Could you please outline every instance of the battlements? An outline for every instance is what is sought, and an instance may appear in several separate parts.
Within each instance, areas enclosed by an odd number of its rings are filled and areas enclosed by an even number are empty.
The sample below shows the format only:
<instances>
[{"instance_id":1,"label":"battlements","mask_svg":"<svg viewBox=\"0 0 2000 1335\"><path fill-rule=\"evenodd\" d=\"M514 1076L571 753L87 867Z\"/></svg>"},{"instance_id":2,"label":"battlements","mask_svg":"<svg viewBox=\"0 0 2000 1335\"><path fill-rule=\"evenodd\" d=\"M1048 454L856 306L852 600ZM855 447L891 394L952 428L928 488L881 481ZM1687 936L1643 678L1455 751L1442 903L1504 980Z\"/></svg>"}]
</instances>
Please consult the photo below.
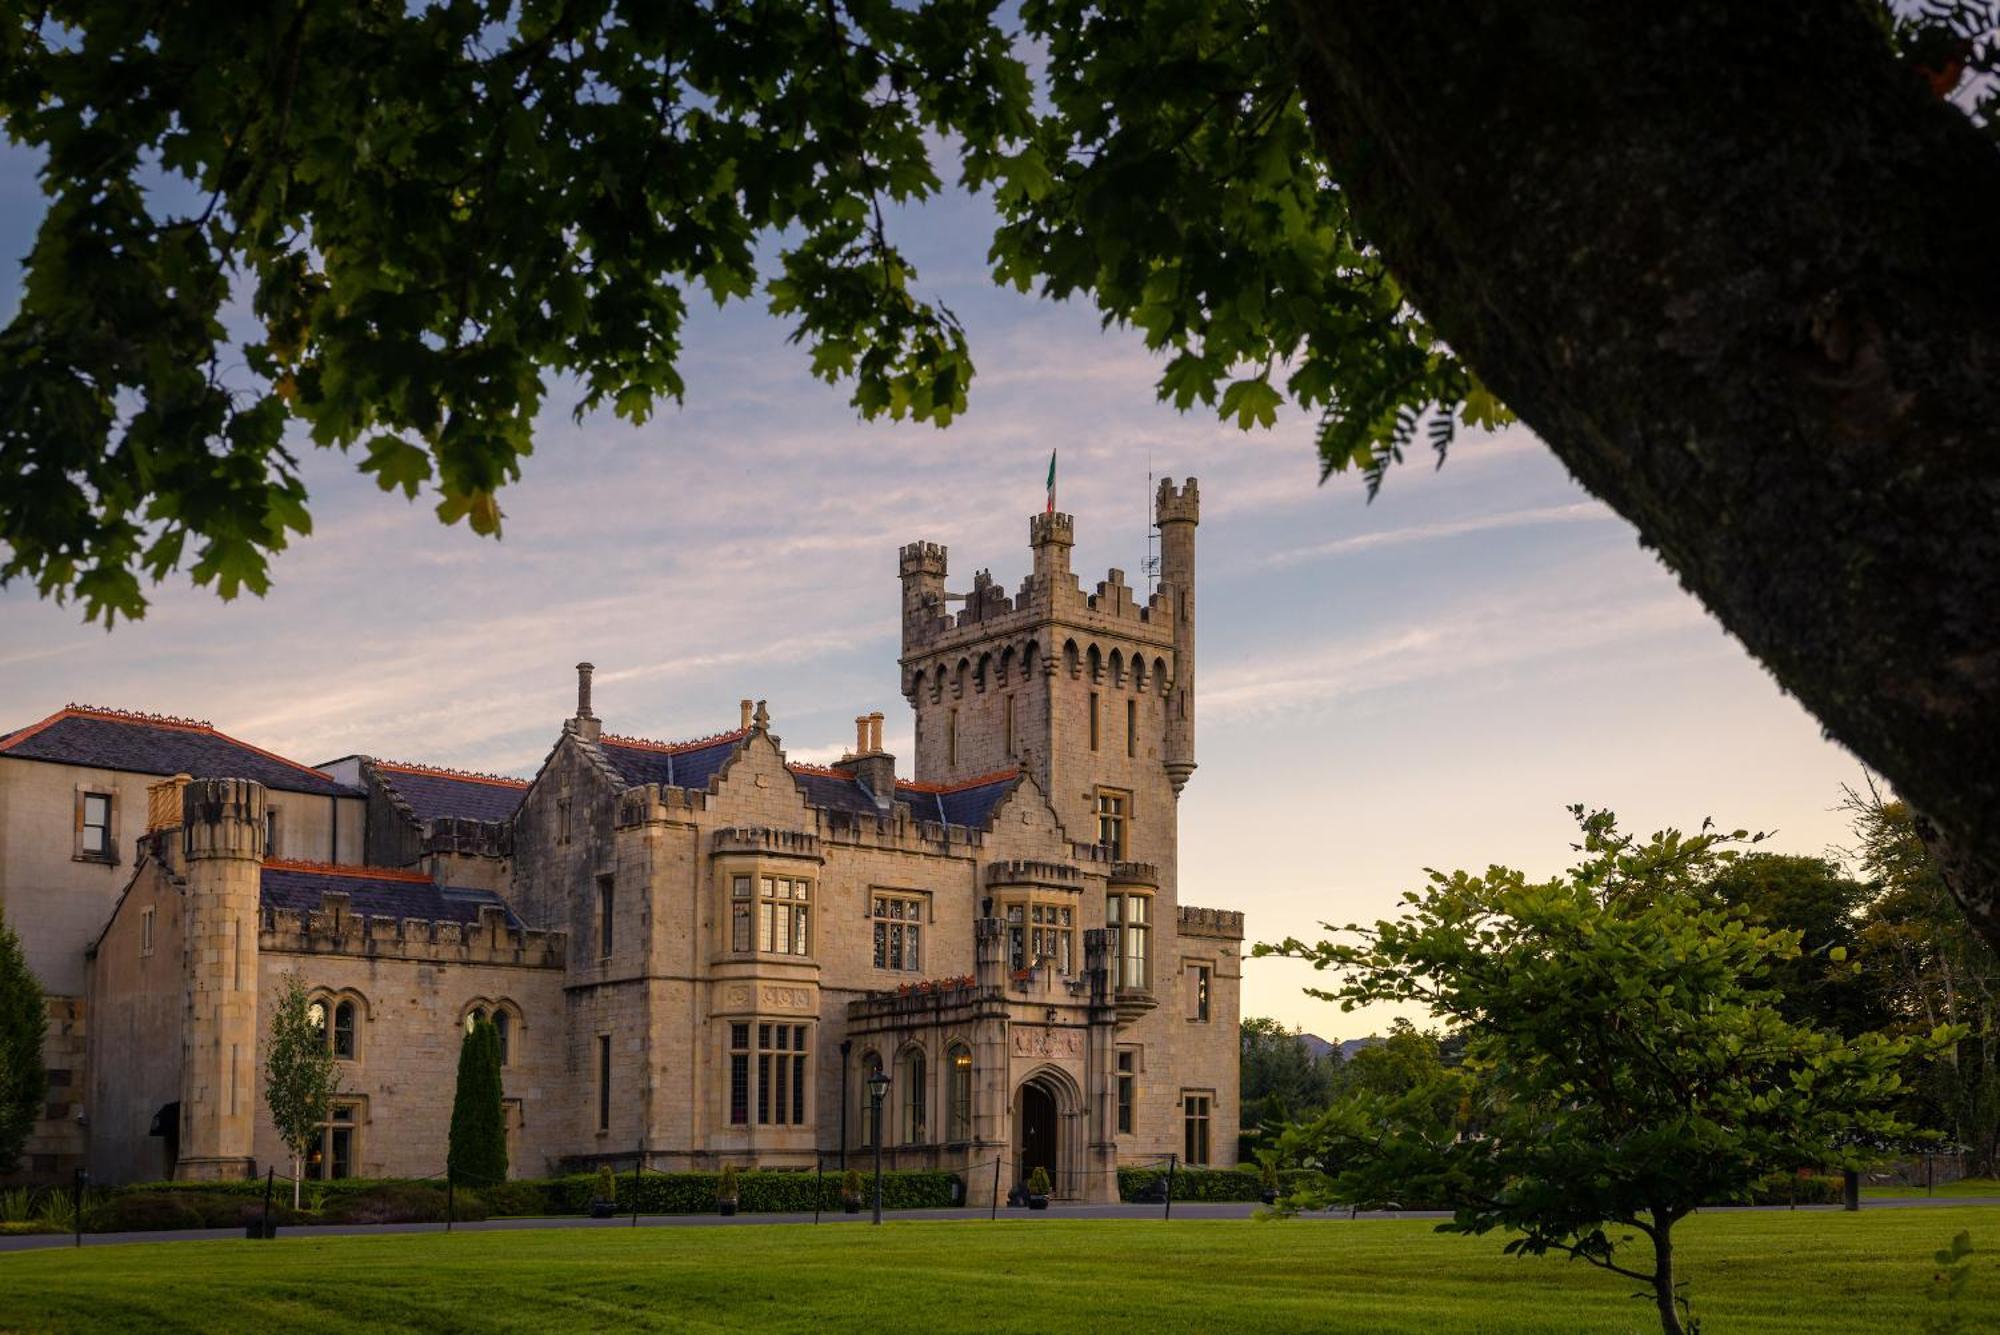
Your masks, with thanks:
<instances>
[{"instance_id":1,"label":"battlements","mask_svg":"<svg viewBox=\"0 0 2000 1335\"><path fill-rule=\"evenodd\" d=\"M1074 518L1070 514L1058 512L1048 512L1031 516L1029 524L1029 537L1031 549L1053 545L1068 547L1074 545Z\"/></svg>"},{"instance_id":2,"label":"battlements","mask_svg":"<svg viewBox=\"0 0 2000 1335\"><path fill-rule=\"evenodd\" d=\"M510 925L505 909L495 904L481 905L476 922L352 913L348 893L327 891L317 909L264 908L260 915L259 950L285 954L338 955L441 963L562 969L567 934Z\"/></svg>"},{"instance_id":3,"label":"battlements","mask_svg":"<svg viewBox=\"0 0 2000 1335\"><path fill-rule=\"evenodd\" d=\"M1067 563L1074 540L1074 518L1066 513L1031 515L1028 532L1035 566L1011 598L987 569L975 573L970 593L950 594L944 588L944 547L926 542L901 548L904 579L904 658L906 671L918 656L971 648L977 641L1031 635L1052 621L1066 628L1061 635L1038 635L1045 658L1071 636L1096 636L1102 640L1101 652L1107 655L1122 642L1136 641L1152 649L1165 649L1173 643L1173 605L1163 593L1140 598L1127 583L1124 570L1112 567L1091 593L1086 593Z\"/></svg>"},{"instance_id":4,"label":"battlements","mask_svg":"<svg viewBox=\"0 0 2000 1335\"><path fill-rule=\"evenodd\" d=\"M942 578L947 572L948 549L945 545L926 541L919 541L902 546L899 551L899 569L901 576L930 575Z\"/></svg>"},{"instance_id":5,"label":"battlements","mask_svg":"<svg viewBox=\"0 0 2000 1335\"><path fill-rule=\"evenodd\" d=\"M991 886L1018 885L1037 885L1076 889L1082 889L1082 875L1076 867L1066 864L1024 859L1009 859L989 864L986 874L986 885Z\"/></svg>"},{"instance_id":6,"label":"battlements","mask_svg":"<svg viewBox=\"0 0 2000 1335\"><path fill-rule=\"evenodd\" d=\"M1177 907L1178 929L1181 934L1239 941L1243 938L1243 912L1182 905Z\"/></svg>"},{"instance_id":7,"label":"battlements","mask_svg":"<svg viewBox=\"0 0 2000 1335\"><path fill-rule=\"evenodd\" d=\"M1156 495L1156 522L1163 525L1178 522L1199 523L1199 496L1197 479L1190 477L1177 490L1171 478L1161 478Z\"/></svg>"},{"instance_id":8,"label":"battlements","mask_svg":"<svg viewBox=\"0 0 2000 1335\"><path fill-rule=\"evenodd\" d=\"M747 852L820 859L819 841L816 835L801 831L793 831L763 827L731 827L716 830L711 839L712 850L718 853Z\"/></svg>"}]
</instances>

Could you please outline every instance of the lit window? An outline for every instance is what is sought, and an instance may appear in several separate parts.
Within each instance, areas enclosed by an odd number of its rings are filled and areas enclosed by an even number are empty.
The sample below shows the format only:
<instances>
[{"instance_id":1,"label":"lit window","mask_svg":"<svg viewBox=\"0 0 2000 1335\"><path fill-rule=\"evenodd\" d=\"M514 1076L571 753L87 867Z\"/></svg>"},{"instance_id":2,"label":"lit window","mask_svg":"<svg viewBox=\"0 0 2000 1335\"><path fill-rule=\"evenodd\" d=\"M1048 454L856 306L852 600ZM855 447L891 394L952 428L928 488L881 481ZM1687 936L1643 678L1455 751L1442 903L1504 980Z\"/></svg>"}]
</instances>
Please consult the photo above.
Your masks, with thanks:
<instances>
[{"instance_id":1,"label":"lit window","mask_svg":"<svg viewBox=\"0 0 2000 1335\"><path fill-rule=\"evenodd\" d=\"M1210 1130L1211 1100L1209 1096L1200 1094L1186 1094L1184 1098L1184 1161L1191 1166L1206 1166L1210 1161Z\"/></svg>"},{"instance_id":2,"label":"lit window","mask_svg":"<svg viewBox=\"0 0 2000 1335\"><path fill-rule=\"evenodd\" d=\"M777 876L765 876L760 879L761 894L758 949L764 953L810 956L809 912L811 882L805 879Z\"/></svg>"},{"instance_id":3,"label":"lit window","mask_svg":"<svg viewBox=\"0 0 2000 1335\"><path fill-rule=\"evenodd\" d=\"M1212 969L1206 965L1195 965L1191 970L1190 1020L1201 1023L1208 1023L1211 1015Z\"/></svg>"},{"instance_id":4,"label":"lit window","mask_svg":"<svg viewBox=\"0 0 2000 1335\"><path fill-rule=\"evenodd\" d=\"M359 1114L358 1105L350 1103L335 1103L327 1121L322 1124L318 1144L308 1157L307 1175L318 1180L343 1179L355 1175Z\"/></svg>"},{"instance_id":5,"label":"lit window","mask_svg":"<svg viewBox=\"0 0 2000 1335\"><path fill-rule=\"evenodd\" d=\"M920 944L922 901L916 897L875 894L872 898L873 938L873 965L879 969L916 972L921 968Z\"/></svg>"},{"instance_id":6,"label":"lit window","mask_svg":"<svg viewBox=\"0 0 2000 1335\"><path fill-rule=\"evenodd\" d=\"M81 851L85 856L107 858L114 852L110 826L111 820L112 799L110 795L99 793L85 793L82 797Z\"/></svg>"},{"instance_id":7,"label":"lit window","mask_svg":"<svg viewBox=\"0 0 2000 1335\"><path fill-rule=\"evenodd\" d=\"M1129 794L1117 790L1099 789L1096 798L1096 811L1100 844L1114 862L1126 858Z\"/></svg>"},{"instance_id":8,"label":"lit window","mask_svg":"<svg viewBox=\"0 0 2000 1335\"><path fill-rule=\"evenodd\" d=\"M902 1056L900 1078L902 1085L902 1141L906 1144L922 1144L927 1138L925 1059L921 1049L911 1048Z\"/></svg>"},{"instance_id":9,"label":"lit window","mask_svg":"<svg viewBox=\"0 0 2000 1335\"><path fill-rule=\"evenodd\" d=\"M950 1052L950 1076L951 1084L949 1141L958 1142L970 1141L972 1133L972 1109L973 1065L971 1051L963 1045L955 1045Z\"/></svg>"},{"instance_id":10,"label":"lit window","mask_svg":"<svg viewBox=\"0 0 2000 1335\"><path fill-rule=\"evenodd\" d=\"M1142 894L1112 894L1107 901L1107 925L1117 933L1114 963L1115 987L1122 989L1143 989L1149 986L1149 970L1150 896Z\"/></svg>"},{"instance_id":11,"label":"lit window","mask_svg":"<svg viewBox=\"0 0 2000 1335\"><path fill-rule=\"evenodd\" d=\"M1128 1049L1118 1051L1116 1060L1117 1080L1116 1090L1117 1100L1117 1131L1122 1134L1131 1134L1134 1127L1136 1083L1136 1052Z\"/></svg>"}]
</instances>

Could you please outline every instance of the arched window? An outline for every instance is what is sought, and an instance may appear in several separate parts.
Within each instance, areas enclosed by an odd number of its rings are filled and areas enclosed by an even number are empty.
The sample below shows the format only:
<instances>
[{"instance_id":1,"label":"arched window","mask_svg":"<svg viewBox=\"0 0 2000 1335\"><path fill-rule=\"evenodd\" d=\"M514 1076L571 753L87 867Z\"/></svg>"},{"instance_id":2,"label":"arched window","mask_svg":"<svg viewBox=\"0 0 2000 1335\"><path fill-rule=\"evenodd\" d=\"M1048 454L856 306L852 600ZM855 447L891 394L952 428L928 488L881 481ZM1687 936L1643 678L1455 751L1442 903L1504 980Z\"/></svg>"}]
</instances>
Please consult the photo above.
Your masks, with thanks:
<instances>
[{"instance_id":1,"label":"arched window","mask_svg":"<svg viewBox=\"0 0 2000 1335\"><path fill-rule=\"evenodd\" d=\"M463 1016L463 1030L469 1034L480 1021L487 1021L493 1025L497 1034L500 1065L505 1068L511 1065L515 1018L511 1003L487 1003L483 1001L470 1007Z\"/></svg>"},{"instance_id":2,"label":"arched window","mask_svg":"<svg viewBox=\"0 0 2000 1335\"><path fill-rule=\"evenodd\" d=\"M954 1044L948 1051L948 1069L950 1082L949 1125L948 1140L955 1142L970 1141L972 1134L972 1084L973 1068L971 1050L962 1044Z\"/></svg>"},{"instance_id":3,"label":"arched window","mask_svg":"<svg viewBox=\"0 0 2000 1335\"><path fill-rule=\"evenodd\" d=\"M353 1060L356 1054L356 1040L357 1008L352 1001L344 1000L337 1003L333 1011L332 1052L338 1058Z\"/></svg>"},{"instance_id":4,"label":"arched window","mask_svg":"<svg viewBox=\"0 0 2000 1335\"><path fill-rule=\"evenodd\" d=\"M860 1144L862 1148L872 1148L875 1143L874 1111L872 1103L871 1077L883 1071L883 1060L877 1052L869 1051L863 1055L861 1062L861 1078L858 1084L861 1101L861 1135Z\"/></svg>"},{"instance_id":5,"label":"arched window","mask_svg":"<svg viewBox=\"0 0 2000 1335\"><path fill-rule=\"evenodd\" d=\"M342 994L320 993L311 1000L308 1010L310 1021L318 1031L329 1052L338 1059L350 1061L359 1060L359 1023L366 1001L354 993Z\"/></svg>"},{"instance_id":6,"label":"arched window","mask_svg":"<svg viewBox=\"0 0 2000 1335\"><path fill-rule=\"evenodd\" d=\"M902 1110L902 1141L906 1144L921 1144L927 1140L926 1095L926 1065L921 1049L911 1048L904 1053L900 1061L899 1079L902 1086L901 1106Z\"/></svg>"}]
</instances>

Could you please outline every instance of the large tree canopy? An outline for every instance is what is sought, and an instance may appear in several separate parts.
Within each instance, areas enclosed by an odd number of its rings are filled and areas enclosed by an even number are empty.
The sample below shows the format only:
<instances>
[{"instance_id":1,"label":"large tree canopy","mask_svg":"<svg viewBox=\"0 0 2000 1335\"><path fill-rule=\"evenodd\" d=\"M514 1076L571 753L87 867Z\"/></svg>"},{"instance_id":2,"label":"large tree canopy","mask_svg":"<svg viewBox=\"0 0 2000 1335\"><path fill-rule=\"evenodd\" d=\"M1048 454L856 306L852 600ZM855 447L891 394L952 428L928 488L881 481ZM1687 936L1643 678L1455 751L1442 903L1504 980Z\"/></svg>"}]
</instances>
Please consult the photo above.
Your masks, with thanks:
<instances>
[{"instance_id":1,"label":"large tree canopy","mask_svg":"<svg viewBox=\"0 0 2000 1335\"><path fill-rule=\"evenodd\" d=\"M11 136L44 152L48 210L27 262L20 311L0 336L0 571L106 618L143 609L142 581L182 567L226 595L267 585L267 556L310 523L286 424L319 446L352 450L385 489L435 490L440 517L494 533L551 376L635 421L683 389L675 367L690 299L762 298L862 413L946 423L964 405L973 367L962 330L893 244L882 206L942 189L941 156L999 206L995 277L1054 296L1084 294L1162 355L1161 396L1247 425L1272 423L1287 399L1317 413L1324 463L1379 472L1422 432L1442 450L1456 421L1497 422L1504 399L1827 726L1927 814L1975 924L2000 940L2000 607L2000 163L1985 119L1939 97L1992 69L1992 38L1902 26L1869 0L1746 5L1707 0L1634 12L1581 0L1489 0L1482 4L1025 0L1016 26L989 0L781 0L703 5L622 0L273 0L216 24L209 6L56 0L0 27L0 108ZM1988 0L1922 0L1968 33L1991 34ZM247 296L253 327L237 342L221 320L232 291Z\"/></svg>"}]
</instances>

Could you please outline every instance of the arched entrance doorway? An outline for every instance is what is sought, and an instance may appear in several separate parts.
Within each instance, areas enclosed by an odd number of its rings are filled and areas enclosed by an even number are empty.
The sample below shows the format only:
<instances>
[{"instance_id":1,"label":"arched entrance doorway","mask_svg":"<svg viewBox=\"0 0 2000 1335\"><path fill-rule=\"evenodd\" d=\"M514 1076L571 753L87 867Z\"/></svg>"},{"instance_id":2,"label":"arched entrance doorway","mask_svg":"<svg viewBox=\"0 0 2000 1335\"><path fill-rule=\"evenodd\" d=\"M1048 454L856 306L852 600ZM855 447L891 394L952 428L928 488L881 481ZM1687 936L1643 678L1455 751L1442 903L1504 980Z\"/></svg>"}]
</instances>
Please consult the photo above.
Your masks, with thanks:
<instances>
[{"instance_id":1,"label":"arched entrance doorway","mask_svg":"<svg viewBox=\"0 0 2000 1335\"><path fill-rule=\"evenodd\" d=\"M1083 1108L1080 1092L1073 1077L1058 1067L1043 1066L1022 1082L1015 1095L1013 1109L1013 1137L1016 1165L1014 1182L1024 1184L1037 1166L1047 1170L1055 1196L1072 1199L1085 1193L1083 1154L1087 1137L1082 1126Z\"/></svg>"},{"instance_id":2,"label":"arched entrance doorway","mask_svg":"<svg viewBox=\"0 0 2000 1335\"><path fill-rule=\"evenodd\" d=\"M1037 1081L1022 1085L1019 1098L1017 1158L1020 1183L1026 1183L1038 1166L1046 1171L1052 1184L1060 1183L1058 1167L1059 1116L1056 1100L1052 1092Z\"/></svg>"}]
</instances>

